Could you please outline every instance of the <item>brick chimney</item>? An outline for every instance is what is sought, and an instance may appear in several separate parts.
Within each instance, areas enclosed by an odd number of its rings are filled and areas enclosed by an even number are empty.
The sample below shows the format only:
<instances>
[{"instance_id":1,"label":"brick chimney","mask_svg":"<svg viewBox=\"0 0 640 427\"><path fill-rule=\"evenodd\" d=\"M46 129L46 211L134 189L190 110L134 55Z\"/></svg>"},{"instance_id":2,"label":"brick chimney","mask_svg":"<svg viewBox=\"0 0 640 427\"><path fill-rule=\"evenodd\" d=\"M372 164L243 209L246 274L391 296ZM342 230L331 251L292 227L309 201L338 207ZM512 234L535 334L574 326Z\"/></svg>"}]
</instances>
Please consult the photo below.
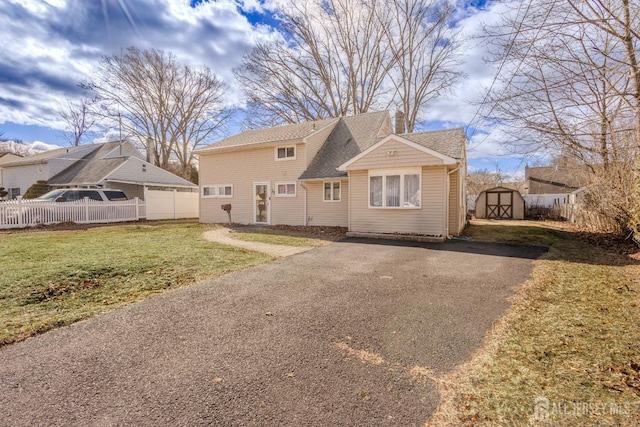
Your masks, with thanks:
<instances>
[{"instance_id":1,"label":"brick chimney","mask_svg":"<svg viewBox=\"0 0 640 427\"><path fill-rule=\"evenodd\" d=\"M398 134L404 134L405 132L405 126L404 119L405 121L405 116L403 112L399 110L396 110L395 117L395 133Z\"/></svg>"}]
</instances>

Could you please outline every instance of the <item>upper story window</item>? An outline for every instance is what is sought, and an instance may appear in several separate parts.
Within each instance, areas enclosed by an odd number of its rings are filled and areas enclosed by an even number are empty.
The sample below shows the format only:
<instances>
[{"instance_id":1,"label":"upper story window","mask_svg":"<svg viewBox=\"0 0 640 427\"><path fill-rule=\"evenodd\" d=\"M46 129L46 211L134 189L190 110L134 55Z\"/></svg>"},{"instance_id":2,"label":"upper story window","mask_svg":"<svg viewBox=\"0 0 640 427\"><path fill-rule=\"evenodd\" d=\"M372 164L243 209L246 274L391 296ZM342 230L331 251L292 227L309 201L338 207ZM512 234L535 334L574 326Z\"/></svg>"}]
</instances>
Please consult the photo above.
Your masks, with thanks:
<instances>
[{"instance_id":1,"label":"upper story window","mask_svg":"<svg viewBox=\"0 0 640 427\"><path fill-rule=\"evenodd\" d=\"M233 197L233 186L229 184L224 184L220 185L203 186L202 191L202 196L205 197L229 198Z\"/></svg>"},{"instance_id":2,"label":"upper story window","mask_svg":"<svg viewBox=\"0 0 640 427\"><path fill-rule=\"evenodd\" d=\"M394 208L415 209L421 207L421 170L412 168L404 170L374 171L370 171L369 176L369 208Z\"/></svg>"},{"instance_id":3,"label":"upper story window","mask_svg":"<svg viewBox=\"0 0 640 427\"><path fill-rule=\"evenodd\" d=\"M275 152L276 161L277 160L295 160L296 158L296 147L294 146L287 146L285 147L276 147Z\"/></svg>"}]
</instances>

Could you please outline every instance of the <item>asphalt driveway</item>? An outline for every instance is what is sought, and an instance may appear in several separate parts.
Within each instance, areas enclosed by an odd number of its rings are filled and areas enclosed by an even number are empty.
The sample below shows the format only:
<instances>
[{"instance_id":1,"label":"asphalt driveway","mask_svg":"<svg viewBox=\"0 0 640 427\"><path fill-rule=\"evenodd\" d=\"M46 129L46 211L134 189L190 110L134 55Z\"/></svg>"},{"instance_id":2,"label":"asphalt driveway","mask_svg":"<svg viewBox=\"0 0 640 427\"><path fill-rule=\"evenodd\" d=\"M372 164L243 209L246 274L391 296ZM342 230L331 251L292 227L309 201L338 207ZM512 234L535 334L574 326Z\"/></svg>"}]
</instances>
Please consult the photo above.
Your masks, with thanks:
<instances>
[{"instance_id":1,"label":"asphalt driveway","mask_svg":"<svg viewBox=\"0 0 640 427\"><path fill-rule=\"evenodd\" d=\"M508 307L507 297L513 293L513 287L525 281L532 268L532 261L544 251L539 248L460 242L428 245L347 240L176 291L0 349L0 425L95 425L100 426L123 425L422 425L437 407L438 395L434 382L415 372L445 373L469 358L480 345L485 334Z\"/></svg>"}]
</instances>

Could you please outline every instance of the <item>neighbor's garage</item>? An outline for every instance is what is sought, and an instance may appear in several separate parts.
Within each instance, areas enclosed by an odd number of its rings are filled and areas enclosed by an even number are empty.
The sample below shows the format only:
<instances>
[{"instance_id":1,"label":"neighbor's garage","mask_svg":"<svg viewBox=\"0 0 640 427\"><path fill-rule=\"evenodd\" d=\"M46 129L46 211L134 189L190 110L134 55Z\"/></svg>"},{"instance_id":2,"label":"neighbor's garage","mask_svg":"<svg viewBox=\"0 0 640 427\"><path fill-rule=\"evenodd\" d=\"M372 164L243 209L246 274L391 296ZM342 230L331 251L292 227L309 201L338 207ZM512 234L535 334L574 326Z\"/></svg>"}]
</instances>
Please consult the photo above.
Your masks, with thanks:
<instances>
[{"instance_id":1,"label":"neighbor's garage","mask_svg":"<svg viewBox=\"0 0 640 427\"><path fill-rule=\"evenodd\" d=\"M476 200L475 209L475 218L500 219L524 219L525 206L525 202L521 194L515 190L502 187L496 187L484 191L480 193Z\"/></svg>"}]
</instances>

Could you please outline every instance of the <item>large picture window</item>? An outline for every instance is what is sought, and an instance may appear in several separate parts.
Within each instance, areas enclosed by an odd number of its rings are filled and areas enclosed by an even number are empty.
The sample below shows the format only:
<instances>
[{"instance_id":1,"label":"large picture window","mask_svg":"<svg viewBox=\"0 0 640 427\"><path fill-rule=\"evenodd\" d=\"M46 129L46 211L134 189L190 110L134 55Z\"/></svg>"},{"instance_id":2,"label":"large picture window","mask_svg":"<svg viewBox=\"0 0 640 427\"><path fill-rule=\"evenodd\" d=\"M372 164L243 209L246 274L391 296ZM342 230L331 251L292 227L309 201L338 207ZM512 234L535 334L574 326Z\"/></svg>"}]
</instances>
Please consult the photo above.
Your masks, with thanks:
<instances>
[{"instance_id":1,"label":"large picture window","mask_svg":"<svg viewBox=\"0 0 640 427\"><path fill-rule=\"evenodd\" d=\"M370 171L369 176L369 208L396 208L415 209L421 207L421 175L419 169L414 169L405 171Z\"/></svg>"}]
</instances>

